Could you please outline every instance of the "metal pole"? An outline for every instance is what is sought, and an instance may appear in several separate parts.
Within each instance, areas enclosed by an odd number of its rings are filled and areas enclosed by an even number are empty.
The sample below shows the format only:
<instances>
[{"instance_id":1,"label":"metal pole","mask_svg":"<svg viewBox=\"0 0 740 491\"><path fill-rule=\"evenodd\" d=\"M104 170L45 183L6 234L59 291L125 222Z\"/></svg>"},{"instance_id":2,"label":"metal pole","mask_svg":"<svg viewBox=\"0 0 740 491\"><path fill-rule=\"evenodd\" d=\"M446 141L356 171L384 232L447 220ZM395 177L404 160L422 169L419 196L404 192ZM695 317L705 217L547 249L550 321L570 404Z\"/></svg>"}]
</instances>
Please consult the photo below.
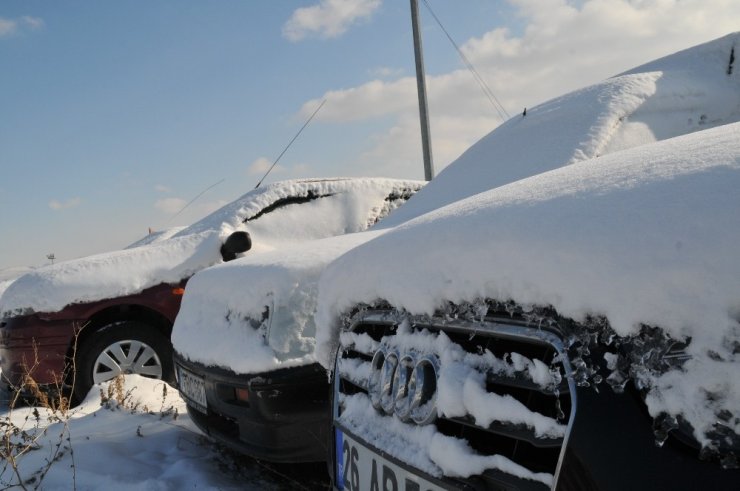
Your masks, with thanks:
<instances>
[{"instance_id":1,"label":"metal pole","mask_svg":"<svg viewBox=\"0 0 740 491\"><path fill-rule=\"evenodd\" d=\"M418 0L410 0L411 4L412 29L413 33L414 49L416 69L417 89L419 105L422 145L424 164L425 178L428 182L434 177L434 173L431 144L426 92L425 75L423 60L422 45L419 28L418 11L419 13Z\"/></svg>"}]
</instances>

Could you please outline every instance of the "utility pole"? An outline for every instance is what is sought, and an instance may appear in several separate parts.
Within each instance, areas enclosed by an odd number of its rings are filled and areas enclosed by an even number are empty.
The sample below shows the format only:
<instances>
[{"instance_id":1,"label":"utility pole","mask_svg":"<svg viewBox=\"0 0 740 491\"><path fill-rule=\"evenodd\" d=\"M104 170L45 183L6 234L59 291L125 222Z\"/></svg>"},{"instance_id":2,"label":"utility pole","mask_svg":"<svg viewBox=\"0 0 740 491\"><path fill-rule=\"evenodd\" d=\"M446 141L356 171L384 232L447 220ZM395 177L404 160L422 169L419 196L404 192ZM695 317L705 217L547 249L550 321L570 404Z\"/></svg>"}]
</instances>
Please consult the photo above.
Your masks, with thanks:
<instances>
[{"instance_id":1,"label":"utility pole","mask_svg":"<svg viewBox=\"0 0 740 491\"><path fill-rule=\"evenodd\" d=\"M412 25L416 71L420 118L422 145L424 164L425 178L428 182L434 177L434 173L427 103L426 89L421 37L419 27L419 15L418 0L410 0L411 8Z\"/></svg>"}]
</instances>

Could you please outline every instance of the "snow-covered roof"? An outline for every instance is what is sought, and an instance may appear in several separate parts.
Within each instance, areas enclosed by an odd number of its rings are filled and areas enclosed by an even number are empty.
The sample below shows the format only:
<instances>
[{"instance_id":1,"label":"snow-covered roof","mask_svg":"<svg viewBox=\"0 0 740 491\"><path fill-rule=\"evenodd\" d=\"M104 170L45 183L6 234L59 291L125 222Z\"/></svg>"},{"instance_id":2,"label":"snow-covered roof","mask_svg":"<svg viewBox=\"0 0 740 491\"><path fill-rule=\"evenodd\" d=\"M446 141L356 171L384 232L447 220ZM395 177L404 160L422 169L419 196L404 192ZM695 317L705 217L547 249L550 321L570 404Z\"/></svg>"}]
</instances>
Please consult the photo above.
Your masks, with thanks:
<instances>
[{"instance_id":1,"label":"snow-covered roof","mask_svg":"<svg viewBox=\"0 0 740 491\"><path fill-rule=\"evenodd\" d=\"M70 303L86 302L132 294L161 283L175 283L208 266L221 262L220 247L227 236L237 230L248 230L254 247L247 254L289 243L365 230L404 201L398 198L413 193L424 184L419 181L372 178L333 178L283 181L254 190L167 239L139 247L85 257L40 268L23 275L8 286L0 299L0 313L9 314L28 311L47 312L58 311Z\"/></svg>"},{"instance_id":2,"label":"snow-covered roof","mask_svg":"<svg viewBox=\"0 0 740 491\"><path fill-rule=\"evenodd\" d=\"M442 171L401 210L382 223L384 227L394 226L416 216L469 196L536 174L624 149L740 120L740 69L736 60L733 72L728 75L732 48L740 45L740 33L734 33L718 39L659 59L599 83L556 98L527 110L525 115L515 116L473 145L454 162Z\"/></svg>"},{"instance_id":3,"label":"snow-covered roof","mask_svg":"<svg viewBox=\"0 0 740 491\"><path fill-rule=\"evenodd\" d=\"M561 315L583 322L589 315L604 316L619 336L637 334L643 325L658 326L675 339L691 339L687 351L692 357L682 369L650 380L651 391L647 401L651 414L681 414L694 426L698 440L704 443L720 411L740 408L740 360L735 350L740 343L740 260L737 251L740 235L740 123L735 123L622 151L534 176L472 197L414 219L346 253L327 267L320 281L317 320L318 359L329 368L338 333L338 318L359 303L374 303L380 298L409 313L430 315L447 302L464 303L487 298L533 306L552 306ZM735 419L726 424L740 435L740 420Z\"/></svg>"}]
</instances>

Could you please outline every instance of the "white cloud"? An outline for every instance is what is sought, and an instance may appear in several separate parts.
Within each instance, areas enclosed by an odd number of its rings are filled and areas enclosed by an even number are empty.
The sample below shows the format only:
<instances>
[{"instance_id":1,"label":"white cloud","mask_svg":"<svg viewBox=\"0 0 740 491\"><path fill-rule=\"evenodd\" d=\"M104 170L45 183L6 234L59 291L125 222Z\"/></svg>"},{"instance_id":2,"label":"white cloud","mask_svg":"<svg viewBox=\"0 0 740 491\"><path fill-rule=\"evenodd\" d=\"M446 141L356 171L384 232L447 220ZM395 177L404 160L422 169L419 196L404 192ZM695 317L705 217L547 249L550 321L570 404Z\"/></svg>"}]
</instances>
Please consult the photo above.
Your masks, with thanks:
<instances>
[{"instance_id":1,"label":"white cloud","mask_svg":"<svg viewBox=\"0 0 740 491\"><path fill-rule=\"evenodd\" d=\"M154 189L158 192L163 193L171 193L172 191L173 190L169 187L161 184L157 184Z\"/></svg>"},{"instance_id":2,"label":"white cloud","mask_svg":"<svg viewBox=\"0 0 740 491\"><path fill-rule=\"evenodd\" d=\"M49 207L53 210L59 210L68 209L76 207L80 205L82 201L80 197L75 197L65 201L61 202L57 200L52 200L48 203Z\"/></svg>"},{"instance_id":3,"label":"white cloud","mask_svg":"<svg viewBox=\"0 0 740 491\"><path fill-rule=\"evenodd\" d=\"M273 163L274 162L264 157L260 157L252 162L249 166L247 170L247 174L251 176L257 175L261 176L269 170ZM284 171L283 167L279 165L276 165L272 172L280 173Z\"/></svg>"},{"instance_id":4,"label":"white cloud","mask_svg":"<svg viewBox=\"0 0 740 491\"><path fill-rule=\"evenodd\" d=\"M737 30L740 17L740 2L733 0L509 0L526 25L519 36L504 28L497 28L460 44L464 53L511 115L520 114L524 107L531 107L563 93L594 83L651 60L716 38ZM372 138L361 162L373 169L387 168L392 176L422 177L422 170L415 77L411 76L391 81L374 80L353 88L329 91L322 97L306 102L299 113L306 118L325 97L328 102L316 118L326 122L344 123L386 116L396 117L393 126ZM427 77L433 151L436 170L440 170L476 140L499 125L501 120L469 72L463 68L449 73Z\"/></svg>"},{"instance_id":5,"label":"white cloud","mask_svg":"<svg viewBox=\"0 0 740 491\"><path fill-rule=\"evenodd\" d=\"M5 37L17 34L17 33L23 29L27 29L36 30L41 28L45 25L43 19L28 16L24 16L18 19L8 19L0 17L0 37Z\"/></svg>"},{"instance_id":6,"label":"white cloud","mask_svg":"<svg viewBox=\"0 0 740 491\"><path fill-rule=\"evenodd\" d=\"M174 224L186 225L190 224L204 217L227 204L227 200L217 200L202 202L196 201L188 205L188 201L181 198L164 198L154 202L154 208L163 213L171 216L170 220L174 219L176 214L175 222L166 222L167 227Z\"/></svg>"},{"instance_id":7,"label":"white cloud","mask_svg":"<svg viewBox=\"0 0 740 491\"><path fill-rule=\"evenodd\" d=\"M279 164L274 167L270 173L270 175L280 174L282 179L304 177L311 175L312 169L308 164L302 163L298 163L288 166L284 166ZM247 175L252 176L257 176L260 178L269 170L273 163L274 162L264 157L260 157L251 163L247 170Z\"/></svg>"},{"instance_id":8,"label":"white cloud","mask_svg":"<svg viewBox=\"0 0 740 491\"><path fill-rule=\"evenodd\" d=\"M174 214L180 211L187 204L186 200L179 198L166 198L158 200L153 204L155 208L167 214Z\"/></svg>"},{"instance_id":9,"label":"white cloud","mask_svg":"<svg viewBox=\"0 0 740 491\"><path fill-rule=\"evenodd\" d=\"M345 33L351 25L360 21L369 19L372 15L381 5L382 0L321 0L319 4L308 7L300 8L294 11L291 17L283 26L283 36L294 42L300 41L310 36L317 36L323 38L335 38Z\"/></svg>"},{"instance_id":10,"label":"white cloud","mask_svg":"<svg viewBox=\"0 0 740 491\"><path fill-rule=\"evenodd\" d=\"M403 75L405 71L403 68L378 67L368 71L368 72L372 77L388 79L387 78L399 77Z\"/></svg>"},{"instance_id":11,"label":"white cloud","mask_svg":"<svg viewBox=\"0 0 740 491\"><path fill-rule=\"evenodd\" d=\"M8 36L15 33L17 29L17 22L7 19L0 17L0 37Z\"/></svg>"},{"instance_id":12,"label":"white cloud","mask_svg":"<svg viewBox=\"0 0 740 491\"><path fill-rule=\"evenodd\" d=\"M32 29L39 29L44 27L44 23L43 19L27 16L21 18L22 23L23 23Z\"/></svg>"}]
</instances>

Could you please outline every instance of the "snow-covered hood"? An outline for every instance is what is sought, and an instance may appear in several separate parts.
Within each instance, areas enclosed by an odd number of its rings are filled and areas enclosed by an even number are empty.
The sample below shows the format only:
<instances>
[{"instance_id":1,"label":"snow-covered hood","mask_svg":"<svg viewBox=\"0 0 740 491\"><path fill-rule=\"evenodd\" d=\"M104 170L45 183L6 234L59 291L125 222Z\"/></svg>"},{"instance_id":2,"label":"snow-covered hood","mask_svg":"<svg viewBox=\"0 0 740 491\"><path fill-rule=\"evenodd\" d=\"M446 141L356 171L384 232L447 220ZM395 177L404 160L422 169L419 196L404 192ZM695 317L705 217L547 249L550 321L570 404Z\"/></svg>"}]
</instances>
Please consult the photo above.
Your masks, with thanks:
<instances>
[{"instance_id":1,"label":"snow-covered hood","mask_svg":"<svg viewBox=\"0 0 740 491\"><path fill-rule=\"evenodd\" d=\"M740 44L740 33L734 33L711 42L682 51L641 66L600 83L570 93L526 110L526 115L518 115L498 127L471 147L436 177L403 208L383 222L381 226L390 227L463 198L543 172L624 149L740 120L740 68L735 60L733 69L729 70L731 53L734 46L736 58Z\"/></svg>"},{"instance_id":2,"label":"snow-covered hood","mask_svg":"<svg viewBox=\"0 0 740 491\"><path fill-rule=\"evenodd\" d=\"M383 298L414 313L432 313L445 301L455 302L487 297L556 307L561 314L577 319L593 313L605 314L618 334L628 335L642 323L664 326L678 339L688 335L716 344L729 333L740 310L740 260L736 251L740 236L740 122L636 148L559 169L480 194L423 215L346 254L330 265L321 281L321 327L357 303Z\"/></svg>"},{"instance_id":3,"label":"snow-covered hood","mask_svg":"<svg viewBox=\"0 0 740 491\"><path fill-rule=\"evenodd\" d=\"M659 327L674 339L690 341L687 351L691 358L683 367L645 381L651 388L647 401L651 414L681 415L696 428L696 438L703 443L721 411L735 412L740 405L740 323L740 259L737 254L740 232L740 123L736 123L619 152L545 173L471 197L412 220L350 251L328 266L320 280L317 318L317 359L329 369L338 335L338 318L359 303L371 304L381 299L409 313L431 315L448 302L460 304L492 299L528 306L551 306L561 315L584 323L588 316L604 316L619 336L636 335L644 325ZM726 424L740 436L740 421L736 417Z\"/></svg>"},{"instance_id":4,"label":"snow-covered hood","mask_svg":"<svg viewBox=\"0 0 740 491\"><path fill-rule=\"evenodd\" d=\"M251 234L253 246L249 254L291 243L365 230L396 207L425 184L420 181L377 178L333 178L327 179L293 180L274 183L252 191L192 225L163 240L155 239L143 245L63 262L37 269L8 284L0 299L0 315L12 315L25 312L55 312L72 303L81 303L133 294L161 283L176 283L202 269L221 262L220 247L229 234L237 230L247 230Z\"/></svg>"},{"instance_id":5,"label":"snow-covered hood","mask_svg":"<svg viewBox=\"0 0 740 491\"><path fill-rule=\"evenodd\" d=\"M352 248L382 234L384 231L365 231L287 246L274 251L251 255L201 271L190 280L171 337L175 350L187 359L209 366L219 366L240 373L253 373L314 363L315 331L314 317L319 276L328 263Z\"/></svg>"}]
</instances>

